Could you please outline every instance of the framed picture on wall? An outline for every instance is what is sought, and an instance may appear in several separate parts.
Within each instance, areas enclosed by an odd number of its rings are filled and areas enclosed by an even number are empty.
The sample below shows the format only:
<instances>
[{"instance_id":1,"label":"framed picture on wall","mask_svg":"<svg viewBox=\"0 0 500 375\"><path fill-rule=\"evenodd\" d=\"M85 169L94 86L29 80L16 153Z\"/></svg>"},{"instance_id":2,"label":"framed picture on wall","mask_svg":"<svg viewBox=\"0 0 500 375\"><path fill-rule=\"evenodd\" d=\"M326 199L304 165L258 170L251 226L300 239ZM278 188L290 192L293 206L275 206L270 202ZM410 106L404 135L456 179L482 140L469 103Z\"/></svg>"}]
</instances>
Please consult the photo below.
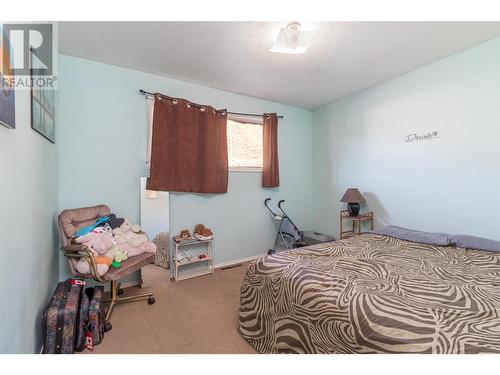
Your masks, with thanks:
<instances>
[{"instance_id":1,"label":"framed picture on wall","mask_svg":"<svg viewBox=\"0 0 500 375\"><path fill-rule=\"evenodd\" d=\"M15 93L14 89L4 88L3 85L0 89L0 124L9 128L15 129ZM0 34L5 42L0 45L0 78L1 82L4 82L4 77L12 76L10 60L11 61L12 50L7 38ZM6 45L3 44L7 41Z\"/></svg>"},{"instance_id":2,"label":"framed picture on wall","mask_svg":"<svg viewBox=\"0 0 500 375\"><path fill-rule=\"evenodd\" d=\"M31 93L31 127L51 142L55 144L55 91L47 88L37 88L32 86ZM32 65L31 73L32 79L37 77L37 69L32 67L36 65L36 61L37 58L32 52L30 61Z\"/></svg>"}]
</instances>

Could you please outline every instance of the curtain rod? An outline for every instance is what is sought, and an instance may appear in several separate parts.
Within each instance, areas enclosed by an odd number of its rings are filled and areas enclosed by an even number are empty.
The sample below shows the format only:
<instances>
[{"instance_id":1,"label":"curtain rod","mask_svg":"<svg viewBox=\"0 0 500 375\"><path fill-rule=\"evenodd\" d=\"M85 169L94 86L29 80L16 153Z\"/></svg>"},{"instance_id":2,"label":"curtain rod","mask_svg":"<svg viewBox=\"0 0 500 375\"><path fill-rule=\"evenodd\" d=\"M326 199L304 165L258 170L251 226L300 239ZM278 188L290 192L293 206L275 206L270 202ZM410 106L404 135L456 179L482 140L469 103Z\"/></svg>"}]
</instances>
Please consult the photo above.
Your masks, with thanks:
<instances>
[{"instance_id":1,"label":"curtain rod","mask_svg":"<svg viewBox=\"0 0 500 375\"><path fill-rule=\"evenodd\" d=\"M226 112L231 115L249 116L254 117L261 117L264 115L262 114L252 114L248 113L232 112L228 112L230 111ZM147 97L150 96L150 97L154 97L155 94L144 90L140 88L139 93ZM176 98L171 98L165 95L160 95L170 100L174 100ZM279 115L276 117L280 118L284 118L284 116L283 115ZM193 104L197 105L194 103L193 103Z\"/></svg>"}]
</instances>

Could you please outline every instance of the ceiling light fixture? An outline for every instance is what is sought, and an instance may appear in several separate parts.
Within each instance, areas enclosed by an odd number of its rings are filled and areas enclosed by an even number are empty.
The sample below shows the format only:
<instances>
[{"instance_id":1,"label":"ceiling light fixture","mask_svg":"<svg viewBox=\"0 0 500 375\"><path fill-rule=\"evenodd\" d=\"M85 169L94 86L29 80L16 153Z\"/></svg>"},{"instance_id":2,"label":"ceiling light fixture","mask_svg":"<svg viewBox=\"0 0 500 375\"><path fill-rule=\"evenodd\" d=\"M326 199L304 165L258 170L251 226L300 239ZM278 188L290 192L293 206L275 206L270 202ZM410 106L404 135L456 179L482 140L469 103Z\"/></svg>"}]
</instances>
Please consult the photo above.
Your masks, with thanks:
<instances>
[{"instance_id":1,"label":"ceiling light fixture","mask_svg":"<svg viewBox=\"0 0 500 375\"><path fill-rule=\"evenodd\" d=\"M291 22L285 27L280 29L280 32L276 40L270 50L270 52L292 54L300 54L306 52L318 34L315 30L302 30L300 22Z\"/></svg>"}]
</instances>

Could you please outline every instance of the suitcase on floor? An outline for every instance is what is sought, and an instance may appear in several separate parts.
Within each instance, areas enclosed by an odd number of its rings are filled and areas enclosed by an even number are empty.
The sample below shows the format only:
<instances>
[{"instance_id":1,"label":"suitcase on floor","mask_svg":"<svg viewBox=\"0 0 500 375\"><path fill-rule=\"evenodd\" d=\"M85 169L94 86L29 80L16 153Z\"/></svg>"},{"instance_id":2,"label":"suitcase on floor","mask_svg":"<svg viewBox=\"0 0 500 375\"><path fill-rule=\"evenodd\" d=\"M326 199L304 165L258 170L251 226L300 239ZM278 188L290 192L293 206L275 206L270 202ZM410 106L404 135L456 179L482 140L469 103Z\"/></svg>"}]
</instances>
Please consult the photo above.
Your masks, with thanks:
<instances>
[{"instance_id":1,"label":"suitcase on floor","mask_svg":"<svg viewBox=\"0 0 500 375\"><path fill-rule=\"evenodd\" d=\"M81 304L83 289L86 283L82 280L74 279L68 279L63 282L58 283L55 291L50 302L44 311L42 319L43 343L43 348L42 352L45 354L72 354L75 350L76 337L78 332L80 304Z\"/></svg>"},{"instance_id":2,"label":"suitcase on floor","mask_svg":"<svg viewBox=\"0 0 500 375\"><path fill-rule=\"evenodd\" d=\"M78 326L75 339L75 351L80 352L84 350L86 346L88 326L89 325L88 320L88 313L90 305L90 301L87 290L94 288L88 288L83 292L80 306L78 320Z\"/></svg>"},{"instance_id":3,"label":"suitcase on floor","mask_svg":"<svg viewBox=\"0 0 500 375\"><path fill-rule=\"evenodd\" d=\"M94 346L100 344L104 337L104 332L111 329L111 324L106 324L105 317L106 313L104 307L104 288L100 286L85 288L82 298L80 306L78 328L76 335L75 346L75 351L82 351L86 348L92 350Z\"/></svg>"}]
</instances>

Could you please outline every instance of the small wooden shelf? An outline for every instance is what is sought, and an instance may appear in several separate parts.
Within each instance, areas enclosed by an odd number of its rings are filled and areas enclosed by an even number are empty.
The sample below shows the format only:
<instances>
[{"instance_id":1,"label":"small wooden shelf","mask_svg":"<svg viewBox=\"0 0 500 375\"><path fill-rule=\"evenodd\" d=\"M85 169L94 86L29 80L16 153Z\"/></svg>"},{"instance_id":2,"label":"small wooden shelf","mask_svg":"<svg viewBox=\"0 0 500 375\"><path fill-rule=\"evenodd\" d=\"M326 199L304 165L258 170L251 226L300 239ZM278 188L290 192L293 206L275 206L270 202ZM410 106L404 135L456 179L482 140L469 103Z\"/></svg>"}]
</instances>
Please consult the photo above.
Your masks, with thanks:
<instances>
[{"instance_id":1,"label":"small wooden shelf","mask_svg":"<svg viewBox=\"0 0 500 375\"><path fill-rule=\"evenodd\" d=\"M173 240L173 244L171 254L171 280L178 281L214 273L214 252L213 239L208 239L185 243L180 243ZM179 254L185 257L191 257L189 261L178 260ZM199 258L200 255L206 255L206 258Z\"/></svg>"}]
</instances>

